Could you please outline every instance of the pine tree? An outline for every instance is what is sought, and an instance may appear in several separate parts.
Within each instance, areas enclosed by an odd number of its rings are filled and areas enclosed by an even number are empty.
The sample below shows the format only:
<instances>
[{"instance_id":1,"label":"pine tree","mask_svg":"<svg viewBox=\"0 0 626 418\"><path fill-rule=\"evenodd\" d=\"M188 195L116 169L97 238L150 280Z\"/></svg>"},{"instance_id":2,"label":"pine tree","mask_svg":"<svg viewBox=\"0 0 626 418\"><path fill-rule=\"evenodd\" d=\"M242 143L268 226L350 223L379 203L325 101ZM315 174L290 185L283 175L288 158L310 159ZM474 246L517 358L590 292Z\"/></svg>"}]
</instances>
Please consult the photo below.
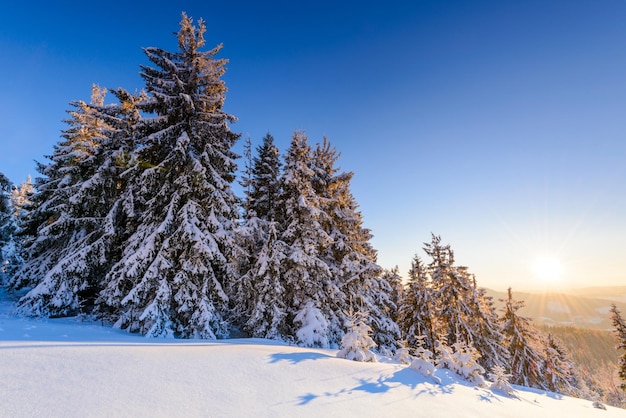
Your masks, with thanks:
<instances>
[{"instance_id":1,"label":"pine tree","mask_svg":"<svg viewBox=\"0 0 626 418\"><path fill-rule=\"evenodd\" d=\"M281 163L278 150L274 145L272 136L268 133L263 139L263 144L256 149L257 155L253 157L251 151L251 142L247 143L245 148L246 164L241 184L245 194L243 219L237 231L237 238L242 251L237 258L239 274L230 293L232 294L232 311L235 320L251 335L273 338L277 336L277 329L285 330L284 324L280 326L269 325L264 321L270 312L276 313L270 323L279 318L284 319L284 309L279 309L284 303L282 290L263 294L257 291L261 288L272 289L285 288L282 284L274 280L280 277L280 270L268 270L268 263L274 263L285 257L285 244L279 239L283 228L279 223L275 222L277 200L280 190L280 173ZM260 271L264 277L257 277ZM272 296L278 299L272 300ZM261 327L255 330L255 326Z\"/></svg>"},{"instance_id":2,"label":"pine tree","mask_svg":"<svg viewBox=\"0 0 626 418\"><path fill-rule=\"evenodd\" d=\"M134 195L124 198L125 204L131 206L137 222L125 244L120 260L112 267L106 278L107 284L100 297L100 303L112 313L118 327L150 336L216 338L228 336L228 297L226 293L234 277L233 261L235 250L233 235L237 213L237 201L231 188L236 168L234 160L237 156L231 149L239 137L227 125L236 119L222 110L227 87L221 79L226 61L214 58L222 45L203 53L205 25L201 19L197 26L183 13L178 34L178 51L173 53L157 48L144 48L145 53L155 67L143 66L141 75L146 82L146 93L152 99L141 109L152 117L143 117L141 125L142 137L137 139L135 175L126 186Z\"/></svg>"},{"instance_id":3,"label":"pine tree","mask_svg":"<svg viewBox=\"0 0 626 418\"><path fill-rule=\"evenodd\" d=\"M440 379L435 376L436 369L434 356L433 352L424 346L424 341L425 335L418 336L415 350L415 356L409 367L423 374L422 375L433 378L437 383L441 383Z\"/></svg>"},{"instance_id":4,"label":"pine tree","mask_svg":"<svg viewBox=\"0 0 626 418\"><path fill-rule=\"evenodd\" d=\"M301 132L295 132L285 158L285 167L281 176L282 189L280 200L280 214L279 221L284 227L280 239L288 249L287 257L283 262L281 274L286 291L285 298L288 309L286 324L290 329L285 337L298 339L300 343L307 345L313 340L309 338L304 341L297 335L303 330L316 326L318 338L314 344L323 346L340 343L335 335L331 336L328 327L339 330L342 326L341 318L337 314L337 286L332 282L331 272L326 262L321 258L331 241L321 224L321 208L320 199L313 188L312 181L314 173L311 167L311 151L306 135ZM322 332L321 327L326 327Z\"/></svg>"},{"instance_id":5,"label":"pine tree","mask_svg":"<svg viewBox=\"0 0 626 418\"><path fill-rule=\"evenodd\" d=\"M626 391L626 322L622 317L620 311L615 304L612 304L610 311L611 315L611 319L614 329L615 336L617 337L618 341L617 350L624 350L619 360L619 376L622 380L620 387Z\"/></svg>"},{"instance_id":6,"label":"pine tree","mask_svg":"<svg viewBox=\"0 0 626 418\"><path fill-rule=\"evenodd\" d=\"M432 291L432 297L436 302L434 312L436 324L435 334L443 338L451 346L458 342L469 346L474 344L476 325L472 320L475 310L472 304L474 300L472 296L472 278L465 267L455 265L454 254L449 245L443 245L439 236L433 235L430 243L425 244L424 251L431 257L431 261L426 268L431 281Z\"/></svg>"},{"instance_id":7,"label":"pine tree","mask_svg":"<svg viewBox=\"0 0 626 418\"><path fill-rule=\"evenodd\" d=\"M244 151L243 155L244 159L244 164L241 179L239 183L243 189L244 194L243 207L242 206L244 220L255 215L250 210L252 187L252 143L250 137L248 136L244 144Z\"/></svg>"},{"instance_id":8,"label":"pine tree","mask_svg":"<svg viewBox=\"0 0 626 418\"><path fill-rule=\"evenodd\" d=\"M542 367L543 376L545 380L545 388L551 391L573 396L577 395L578 380L576 375L573 361L570 355L562 345L552 334L548 334L543 340L544 355L544 359Z\"/></svg>"},{"instance_id":9,"label":"pine tree","mask_svg":"<svg viewBox=\"0 0 626 418\"><path fill-rule=\"evenodd\" d=\"M373 332L372 336L380 351L385 353L395 351L396 341L399 337L399 329L392 316L396 308L391 299L392 290L389 283L382 278L383 269L376 263L376 252L370 243L372 236L370 230L363 227L363 220L356 201L350 189L350 183L353 176L353 172L342 172L336 164L340 155L325 137L322 143L317 145L313 152L311 167L313 174L312 183L320 205L320 223L327 236L330 237L330 244L324 248L320 255L331 271L333 296L332 302L336 303L334 309L339 315L350 310L351 302L357 303L368 313L367 321ZM345 329L333 329L333 333L340 339Z\"/></svg>"},{"instance_id":10,"label":"pine tree","mask_svg":"<svg viewBox=\"0 0 626 418\"><path fill-rule=\"evenodd\" d=\"M479 362L482 367L490 370L497 366L506 366L510 356L508 351L504 343L505 339L499 319L491 297L486 294L486 289L477 286L476 280L472 275L472 283L469 303L472 313L468 319L472 331L470 338L472 344L481 355Z\"/></svg>"},{"instance_id":11,"label":"pine tree","mask_svg":"<svg viewBox=\"0 0 626 418\"><path fill-rule=\"evenodd\" d=\"M503 308L501 317L502 329L506 339L505 343L510 355L508 366L511 376L511 383L531 387L542 388L542 383L544 380L541 367L543 361L541 353L537 347L540 337L538 332L530 323L529 319L521 316L516 312L524 306L523 301L517 301L513 299L511 288L508 288L508 298L501 301L505 304Z\"/></svg>"},{"instance_id":12,"label":"pine tree","mask_svg":"<svg viewBox=\"0 0 626 418\"><path fill-rule=\"evenodd\" d=\"M247 197L249 202L250 211L254 213L258 218L273 221L277 219L277 203L280 192L280 185L281 163L279 151L275 145L273 136L268 132L263 139L262 145L257 148L257 156L252 159L252 175L250 183L250 192Z\"/></svg>"},{"instance_id":13,"label":"pine tree","mask_svg":"<svg viewBox=\"0 0 626 418\"><path fill-rule=\"evenodd\" d=\"M32 205L31 197L34 195L34 188L30 174L26 180L18 187L14 187L10 195L10 199L14 214L17 219L23 221L28 218L28 214Z\"/></svg>"},{"instance_id":14,"label":"pine tree","mask_svg":"<svg viewBox=\"0 0 626 418\"><path fill-rule=\"evenodd\" d=\"M403 338L405 338L409 346L414 347L422 346L431 352L435 352L436 330L436 314L435 312L436 302L433 297L431 284L424 265L419 256L415 255L412 261L411 268L408 274L409 278L404 292L404 296L399 311L399 322L402 332Z\"/></svg>"},{"instance_id":15,"label":"pine tree","mask_svg":"<svg viewBox=\"0 0 626 418\"><path fill-rule=\"evenodd\" d=\"M506 369L502 366L496 364L492 369L492 370L489 374L489 378L492 382L490 386L490 390L501 392L509 396L515 396L515 391L512 387L509 381L511 374L506 373Z\"/></svg>"},{"instance_id":16,"label":"pine tree","mask_svg":"<svg viewBox=\"0 0 626 418\"><path fill-rule=\"evenodd\" d=\"M9 199L11 188L11 184L7 177L2 173L0 171L0 251L9 242L10 242L15 231L15 226L10 199Z\"/></svg>"},{"instance_id":17,"label":"pine tree","mask_svg":"<svg viewBox=\"0 0 626 418\"><path fill-rule=\"evenodd\" d=\"M6 176L0 172L0 286L4 286L19 266L21 262L18 251L16 235L18 231L17 220L16 220L14 207L9 199L11 187L10 182Z\"/></svg>"},{"instance_id":18,"label":"pine tree","mask_svg":"<svg viewBox=\"0 0 626 418\"><path fill-rule=\"evenodd\" d=\"M268 236L257 255L255 264L239 281L242 285L237 290L236 296L238 296L240 314L242 318L244 331L254 337L274 339L283 339L289 331L285 322L288 310L285 302L286 290L281 275L281 266L288 256L288 250L285 243L278 239L277 222L270 222Z\"/></svg>"},{"instance_id":19,"label":"pine tree","mask_svg":"<svg viewBox=\"0 0 626 418\"><path fill-rule=\"evenodd\" d=\"M458 341L469 342L467 336L469 332L468 316L471 311L465 296L469 292L471 285L468 278L465 274L461 274L454 264L454 254L449 245L443 245L439 236L433 235L430 243L425 244L424 251L432 258L427 267L428 274L430 278L433 294L433 299L436 300L435 316L437 323L437 329L436 334L442 336L450 347Z\"/></svg>"},{"instance_id":20,"label":"pine tree","mask_svg":"<svg viewBox=\"0 0 626 418\"><path fill-rule=\"evenodd\" d=\"M404 286L402 282L402 277L400 276L398 266L396 266L390 270L383 271L382 278L388 285L391 290L390 296L391 304L391 319L399 325L399 315L404 296Z\"/></svg>"},{"instance_id":21,"label":"pine tree","mask_svg":"<svg viewBox=\"0 0 626 418\"><path fill-rule=\"evenodd\" d=\"M463 377L479 386L484 386L486 383L483 376L485 372L484 368L479 364L478 359L482 356L474 346L460 341L453 344L454 353L452 355L453 362L454 366L453 370Z\"/></svg>"},{"instance_id":22,"label":"pine tree","mask_svg":"<svg viewBox=\"0 0 626 418\"><path fill-rule=\"evenodd\" d=\"M392 358L400 364L409 365L411 364L414 358L410 353L411 349L408 346L407 342L403 340L398 342L398 347L395 353Z\"/></svg>"},{"instance_id":23,"label":"pine tree","mask_svg":"<svg viewBox=\"0 0 626 418\"><path fill-rule=\"evenodd\" d=\"M294 319L294 323L301 325L296 328L296 337L299 344L308 347L329 347L331 342L329 338L329 324L325 316L313 301L309 300L305 304L297 313Z\"/></svg>"},{"instance_id":24,"label":"pine tree","mask_svg":"<svg viewBox=\"0 0 626 418\"><path fill-rule=\"evenodd\" d=\"M431 242L425 245L424 250L432 259L431 263L426 267L432 288L432 298L435 302L434 315L436 326L435 335L441 335L450 344L461 343L478 351L480 365L484 368L490 368L496 365L504 365L508 357L508 352L502 344L504 338L501 331L493 305L487 296L485 290L478 287L474 276L470 274L467 267L455 265L454 254L449 245L443 245L439 236L433 235Z\"/></svg>"},{"instance_id":25,"label":"pine tree","mask_svg":"<svg viewBox=\"0 0 626 418\"><path fill-rule=\"evenodd\" d=\"M112 105L104 105L104 90L94 86L91 105L82 104L83 113L88 116L84 125L72 125L65 136L72 138L74 133L83 133L75 136L84 142L85 132L93 132L93 137L85 136L92 142L93 152L85 166L79 181L67 189L56 190L51 195L62 191L70 195L64 207L69 226L65 234L73 233L73 238L68 240L63 253L50 267L33 289L21 299L18 308L20 312L29 315L61 316L81 312L92 312L97 297L104 285L104 278L108 270L119 257L119 247L129 225L118 217L119 208L116 203L124 189L127 156L133 152L132 132L139 119L138 103L145 99L142 95L133 96L120 89L113 92L120 102Z\"/></svg>"},{"instance_id":26,"label":"pine tree","mask_svg":"<svg viewBox=\"0 0 626 418\"><path fill-rule=\"evenodd\" d=\"M76 109L68 112L71 118L65 121L69 126L62 134L63 139L55 148L50 165L39 164L40 171L45 177L37 179L37 193L32 196L32 209L23 225L23 234L33 238L25 242L25 262L10 283L12 288L34 287L19 302L18 311L26 315L60 316L73 313L80 309L82 301L78 294L92 286L89 278L79 278L69 282L65 279L74 272L83 270L84 266L77 260L76 249L91 239L100 227L101 215L96 208L103 197L100 190L94 194L95 203L81 198L99 165L99 158L103 153L104 132L107 128L93 107L81 100L70 104ZM91 104L102 105L106 91L93 85Z\"/></svg>"},{"instance_id":27,"label":"pine tree","mask_svg":"<svg viewBox=\"0 0 626 418\"><path fill-rule=\"evenodd\" d=\"M348 328L348 332L342 337L340 350L337 354L337 357L363 362L376 362L376 355L370 350L377 345L371 337L372 330L367 323L367 313L358 310L356 311L351 310L347 315L349 319Z\"/></svg>"}]
</instances>

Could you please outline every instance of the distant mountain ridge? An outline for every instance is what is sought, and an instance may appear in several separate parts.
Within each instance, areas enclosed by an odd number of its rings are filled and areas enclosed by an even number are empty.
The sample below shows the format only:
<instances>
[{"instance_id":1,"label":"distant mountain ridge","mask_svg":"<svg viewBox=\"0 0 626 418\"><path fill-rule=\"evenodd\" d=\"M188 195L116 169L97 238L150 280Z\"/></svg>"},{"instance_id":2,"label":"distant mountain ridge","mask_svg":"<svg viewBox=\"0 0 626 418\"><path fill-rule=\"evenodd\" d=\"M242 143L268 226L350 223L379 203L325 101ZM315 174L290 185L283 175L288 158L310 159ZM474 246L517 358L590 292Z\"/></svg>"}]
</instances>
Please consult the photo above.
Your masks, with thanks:
<instances>
[{"instance_id":1,"label":"distant mountain ridge","mask_svg":"<svg viewBox=\"0 0 626 418\"><path fill-rule=\"evenodd\" d=\"M533 319L536 324L552 325L573 326L582 328L608 330L612 328L609 312L610 307L613 302L621 311L626 313L626 286L612 286L608 287L591 287L565 290L559 293L517 292L513 289L513 299L525 301L525 307L519 311L522 315ZM488 289L487 293L494 298L495 305L499 308L504 305L499 299L506 299L507 293Z\"/></svg>"}]
</instances>

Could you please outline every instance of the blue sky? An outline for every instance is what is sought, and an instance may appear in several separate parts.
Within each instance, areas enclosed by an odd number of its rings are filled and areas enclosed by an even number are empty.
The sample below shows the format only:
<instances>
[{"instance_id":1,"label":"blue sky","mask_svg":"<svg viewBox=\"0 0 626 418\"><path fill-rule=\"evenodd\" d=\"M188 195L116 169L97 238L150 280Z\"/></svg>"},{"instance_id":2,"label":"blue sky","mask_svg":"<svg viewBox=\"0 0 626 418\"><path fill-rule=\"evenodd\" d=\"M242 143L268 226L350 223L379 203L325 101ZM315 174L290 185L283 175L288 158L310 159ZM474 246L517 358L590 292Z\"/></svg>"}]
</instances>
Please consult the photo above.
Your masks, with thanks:
<instances>
[{"instance_id":1,"label":"blue sky","mask_svg":"<svg viewBox=\"0 0 626 418\"><path fill-rule=\"evenodd\" d=\"M626 285L626 2L620 0L488 1L289 2L116 2L58 2L53 6L43 2L14 2L4 7L0 20L0 170L16 183L35 173L33 160L44 161L59 139L70 100L89 100L91 83L137 91L143 87L138 65L147 63L141 48L151 46L174 50L181 11L207 22L207 47L224 43L220 57L228 58L226 110L240 118L231 128L259 144L266 131L272 133L284 152L295 130L305 130L313 144L326 135L342 154L340 167L355 174L352 186L384 268L398 265L404 275L413 257L434 232L454 248L458 262L469 267L481 285L501 290L549 286L532 274L535 260L550 256L560 263L564 272L554 286Z\"/></svg>"}]
</instances>

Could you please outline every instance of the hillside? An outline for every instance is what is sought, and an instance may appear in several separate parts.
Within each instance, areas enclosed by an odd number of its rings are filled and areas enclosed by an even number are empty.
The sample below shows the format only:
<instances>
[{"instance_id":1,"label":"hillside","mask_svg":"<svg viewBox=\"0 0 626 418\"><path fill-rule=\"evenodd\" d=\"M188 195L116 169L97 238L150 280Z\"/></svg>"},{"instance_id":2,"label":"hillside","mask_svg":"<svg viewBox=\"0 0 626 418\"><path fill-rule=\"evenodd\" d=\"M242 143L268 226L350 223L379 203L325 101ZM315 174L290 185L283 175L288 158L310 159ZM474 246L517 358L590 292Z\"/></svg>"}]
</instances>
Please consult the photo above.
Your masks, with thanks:
<instances>
[{"instance_id":1,"label":"hillside","mask_svg":"<svg viewBox=\"0 0 626 418\"><path fill-rule=\"evenodd\" d=\"M513 289L513 299L525 301L525 307L520 310L520 314L533 319L535 324L544 324L549 326L560 325L602 330L607 330L612 327L609 315L610 304L615 303L622 312L626 312L626 287L597 287L571 290L561 293L537 293L517 292ZM499 300L506 298L506 292L501 292L488 289L488 294L494 298L495 305L499 307L503 305Z\"/></svg>"},{"instance_id":2,"label":"hillside","mask_svg":"<svg viewBox=\"0 0 626 418\"><path fill-rule=\"evenodd\" d=\"M336 351L287 346L273 341L254 339L240 339L211 342L196 340L148 339L72 318L40 320L18 319L9 314L10 304L5 302L0 305L0 366L3 376L2 415L14 417L46 416L53 417L115 416L123 417L186 416L242 417L251 416L312 416L406 417L410 416L445 417L544 417L565 416L610 418L625 416L624 410L609 407L605 410L592 408L592 402L519 387L515 398L474 386L445 370L438 370L439 384L407 367L383 358L377 363L359 363L336 358Z\"/></svg>"}]
</instances>

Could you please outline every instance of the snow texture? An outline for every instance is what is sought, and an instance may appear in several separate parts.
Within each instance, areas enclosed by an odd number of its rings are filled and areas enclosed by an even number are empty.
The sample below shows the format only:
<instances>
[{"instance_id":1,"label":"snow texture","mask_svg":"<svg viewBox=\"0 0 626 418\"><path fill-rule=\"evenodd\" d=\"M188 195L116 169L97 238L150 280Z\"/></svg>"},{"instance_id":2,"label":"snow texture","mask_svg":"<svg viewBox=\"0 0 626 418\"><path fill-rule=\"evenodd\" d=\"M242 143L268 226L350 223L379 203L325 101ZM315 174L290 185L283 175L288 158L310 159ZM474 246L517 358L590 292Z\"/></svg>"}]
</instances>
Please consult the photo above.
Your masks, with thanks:
<instances>
[{"instance_id":1,"label":"snow texture","mask_svg":"<svg viewBox=\"0 0 626 418\"><path fill-rule=\"evenodd\" d=\"M235 339L209 342L205 340L149 339L74 318L54 319L36 319L16 318L9 312L15 307L0 295L0 372L3 382L1 415L14 418L40 416L69 418L90 416L143 417L168 416L203 417L310 417L331 416L354 417L515 417L552 418L557 416L614 418L626 416L626 411L608 406L605 410L594 407L593 402L542 391L515 386L518 397L514 398L475 386L444 369L438 371L441 385L401 364L388 359L374 364L336 359L336 350L292 347L275 341L256 339Z\"/></svg>"}]
</instances>

